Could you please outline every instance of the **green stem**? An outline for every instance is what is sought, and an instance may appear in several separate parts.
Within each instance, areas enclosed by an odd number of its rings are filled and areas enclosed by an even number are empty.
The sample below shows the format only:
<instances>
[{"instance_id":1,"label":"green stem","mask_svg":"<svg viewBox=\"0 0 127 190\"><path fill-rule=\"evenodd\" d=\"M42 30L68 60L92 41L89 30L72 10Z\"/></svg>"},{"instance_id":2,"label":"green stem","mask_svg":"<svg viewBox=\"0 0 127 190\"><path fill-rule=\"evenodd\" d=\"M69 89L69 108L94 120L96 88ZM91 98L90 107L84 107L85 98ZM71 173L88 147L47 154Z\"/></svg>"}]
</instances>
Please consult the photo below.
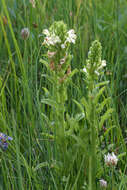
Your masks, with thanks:
<instances>
[{"instance_id":1,"label":"green stem","mask_svg":"<svg viewBox=\"0 0 127 190\"><path fill-rule=\"evenodd\" d=\"M89 101L91 106L91 111L90 118L89 118L91 122L90 125L90 132L91 130L90 137L90 150L89 165L89 190L93 190L96 189L95 179L96 175L96 128L95 124L96 126L95 121L95 106L93 101L93 97L90 96L89 99L91 100ZM93 88L93 85L92 86Z\"/></svg>"},{"instance_id":2,"label":"green stem","mask_svg":"<svg viewBox=\"0 0 127 190\"><path fill-rule=\"evenodd\" d=\"M114 181L114 168L112 168L112 190L115 190Z\"/></svg>"}]
</instances>

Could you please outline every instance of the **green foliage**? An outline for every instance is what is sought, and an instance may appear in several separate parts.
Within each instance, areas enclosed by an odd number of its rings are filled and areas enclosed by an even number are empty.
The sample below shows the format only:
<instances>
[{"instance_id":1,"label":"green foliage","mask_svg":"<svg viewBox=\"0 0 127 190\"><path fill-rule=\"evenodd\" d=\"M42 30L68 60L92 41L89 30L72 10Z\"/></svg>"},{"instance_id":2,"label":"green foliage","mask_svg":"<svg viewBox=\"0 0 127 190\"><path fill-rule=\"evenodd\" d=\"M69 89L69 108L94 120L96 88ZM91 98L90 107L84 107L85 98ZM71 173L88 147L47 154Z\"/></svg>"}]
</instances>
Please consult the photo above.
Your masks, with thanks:
<instances>
[{"instance_id":1,"label":"green foliage","mask_svg":"<svg viewBox=\"0 0 127 190\"><path fill-rule=\"evenodd\" d=\"M107 181L108 185L107 189L127 189L126 144L127 107L126 92L126 78L127 62L126 55L127 51L126 38L127 34L126 19L126 14L127 2L122 0L91 1L69 0L36 1L34 9L29 0L0 0L0 7L0 109L0 131L13 137L13 141L9 143L7 151L0 150L0 190L8 189L47 190L55 190L100 189L99 180L103 178ZM66 41L68 29L75 29L77 37L75 47L68 43L63 50L60 43L56 46L49 49L43 45L43 40L45 36L41 33L46 28L58 35L63 43ZM105 165L103 156L109 152L114 152L118 157L119 161L114 171ZM30 34L29 38L25 42L21 36L21 29L25 27L29 28ZM48 50L52 52L57 51L56 56L51 58L48 54ZM52 69L54 65L49 63L55 60L56 70ZM89 51L90 43L97 38L97 40L93 42ZM102 68L105 63L103 59L106 59L106 67ZM60 61L65 63L58 67ZM81 69L85 67L84 71Z\"/></svg>"}]
</instances>

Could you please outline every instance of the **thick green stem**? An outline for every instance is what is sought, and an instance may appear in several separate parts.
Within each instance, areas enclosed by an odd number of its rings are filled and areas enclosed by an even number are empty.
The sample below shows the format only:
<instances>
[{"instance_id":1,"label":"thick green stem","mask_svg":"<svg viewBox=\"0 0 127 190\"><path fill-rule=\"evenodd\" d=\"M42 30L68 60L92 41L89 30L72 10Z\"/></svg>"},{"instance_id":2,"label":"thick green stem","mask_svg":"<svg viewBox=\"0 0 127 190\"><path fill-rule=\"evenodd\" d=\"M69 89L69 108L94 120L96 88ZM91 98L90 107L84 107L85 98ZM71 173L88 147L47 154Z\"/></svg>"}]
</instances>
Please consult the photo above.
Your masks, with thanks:
<instances>
[{"instance_id":1,"label":"thick green stem","mask_svg":"<svg viewBox=\"0 0 127 190\"><path fill-rule=\"evenodd\" d=\"M58 146L62 152L61 156L62 155L63 155L61 159L63 159L63 162L67 161L66 160L66 149L65 132L65 117L64 119L65 111L65 104L66 98L64 94L65 94L66 88L67 87L63 87L65 86L59 82L59 79L57 82L57 86L55 87L56 93L55 91L56 96L55 99L56 97L57 108L55 116L57 122L56 123L56 133Z\"/></svg>"},{"instance_id":2,"label":"thick green stem","mask_svg":"<svg viewBox=\"0 0 127 190\"><path fill-rule=\"evenodd\" d=\"M95 190L96 188L95 180L96 176L96 128L95 124L96 126L95 121L95 106L93 101L93 97L90 96L89 99L90 97L90 102L89 100L91 107L91 109L90 118L89 118L91 122L90 123L90 149L89 164L89 190Z\"/></svg>"}]
</instances>

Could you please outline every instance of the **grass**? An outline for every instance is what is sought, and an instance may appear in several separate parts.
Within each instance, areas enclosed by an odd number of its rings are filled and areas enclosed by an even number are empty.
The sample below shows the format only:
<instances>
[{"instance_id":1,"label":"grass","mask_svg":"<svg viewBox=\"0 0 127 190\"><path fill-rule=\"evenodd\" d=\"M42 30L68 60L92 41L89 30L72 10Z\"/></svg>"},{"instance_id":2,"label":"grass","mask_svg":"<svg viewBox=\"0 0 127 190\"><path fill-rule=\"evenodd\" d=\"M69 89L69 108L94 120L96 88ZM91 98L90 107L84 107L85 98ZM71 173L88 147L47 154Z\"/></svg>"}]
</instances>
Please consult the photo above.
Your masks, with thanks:
<instances>
[{"instance_id":1,"label":"grass","mask_svg":"<svg viewBox=\"0 0 127 190\"><path fill-rule=\"evenodd\" d=\"M6 152L1 150L0 167L0 190L7 189L32 190L75 190L92 188L90 190L101 189L99 185L99 179L104 178L108 183L108 189L119 190L127 190L126 150L126 136L127 114L126 110L127 106L126 93L126 73L127 49L126 40L127 36L126 15L127 2L123 0L108 0L104 1L98 0L74 0L60 0L44 1L40 0L36 1L36 6L34 9L28 0L17 1L19 0L0 0L0 63L1 67L0 74L0 131L14 138L10 144ZM51 82L41 75L50 74L40 59L44 59L46 49L42 44L43 40L43 36L39 36L45 28L49 28L52 22L62 20L67 24L68 29L74 28L77 35L76 45L71 48L71 53L73 57L71 64L72 71L76 68L80 71L73 76L68 88L68 99L63 106L65 107L66 122L63 120L63 125L66 123L68 129L74 130L74 133L57 141L56 135L58 131L54 126L56 121L59 126L61 123L61 119L57 111L59 112L59 105L56 109L44 103L45 99L55 100L55 91ZM103 128L99 129L97 146L99 147L97 159L97 165L96 169L98 169L95 181L97 187L89 186L88 171L89 160L87 154L87 148L89 148L88 130L84 133L79 127L88 126L87 120L81 114L87 112L86 105L81 101L83 97L87 97L87 91L84 75L80 70L85 66L88 55L88 51L92 41L98 39L102 45L102 58L107 60L107 64L103 78L103 81L110 81L98 102L98 106L104 100L109 97L110 101L107 102L103 112L94 120L96 124L105 111L113 108L114 112L110 114L110 117L104 122L104 126L107 130L103 132ZM118 155L119 159L118 165L113 175L105 166L103 156L112 151ZM30 31L30 36L25 42L21 36L21 28L28 27ZM114 188L110 179L114 174Z\"/></svg>"}]
</instances>

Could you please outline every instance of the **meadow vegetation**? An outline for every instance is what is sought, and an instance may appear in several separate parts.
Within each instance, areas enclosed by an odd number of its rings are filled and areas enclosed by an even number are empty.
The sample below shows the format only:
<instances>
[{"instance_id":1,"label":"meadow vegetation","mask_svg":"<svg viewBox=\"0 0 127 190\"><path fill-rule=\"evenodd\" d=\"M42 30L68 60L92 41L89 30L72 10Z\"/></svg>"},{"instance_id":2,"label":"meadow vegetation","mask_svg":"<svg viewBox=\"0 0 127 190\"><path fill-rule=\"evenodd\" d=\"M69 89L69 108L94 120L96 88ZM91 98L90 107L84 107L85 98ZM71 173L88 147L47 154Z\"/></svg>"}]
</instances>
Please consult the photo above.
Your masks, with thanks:
<instances>
[{"instance_id":1,"label":"meadow vegetation","mask_svg":"<svg viewBox=\"0 0 127 190\"><path fill-rule=\"evenodd\" d=\"M0 0L0 190L99 190L103 189L112 190L127 190L127 128L127 91L126 87L127 75L127 25L126 21L127 13L127 2L122 0L37 0Z\"/></svg>"}]
</instances>

